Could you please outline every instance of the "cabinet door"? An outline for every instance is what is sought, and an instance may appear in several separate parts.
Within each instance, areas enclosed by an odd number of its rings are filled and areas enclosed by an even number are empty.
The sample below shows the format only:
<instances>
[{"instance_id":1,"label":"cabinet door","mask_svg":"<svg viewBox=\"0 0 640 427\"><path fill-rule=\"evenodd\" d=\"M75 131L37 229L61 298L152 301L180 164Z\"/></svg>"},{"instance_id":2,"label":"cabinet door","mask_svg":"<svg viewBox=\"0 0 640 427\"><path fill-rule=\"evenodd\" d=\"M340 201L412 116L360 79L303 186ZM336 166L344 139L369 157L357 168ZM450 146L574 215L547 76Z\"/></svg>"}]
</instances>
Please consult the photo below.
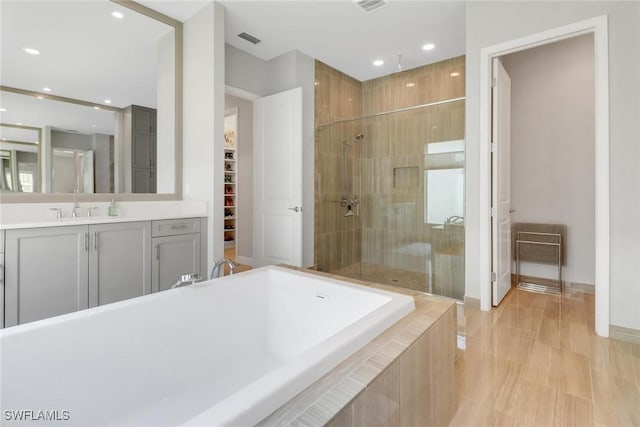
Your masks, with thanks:
<instances>
[{"instance_id":1,"label":"cabinet door","mask_svg":"<svg viewBox=\"0 0 640 427\"><path fill-rule=\"evenodd\" d=\"M5 297L5 326L12 326L80 310L88 307L88 226L62 226L57 227L15 230L6 230L5 278L6 282Z\"/></svg>"},{"instance_id":2,"label":"cabinet door","mask_svg":"<svg viewBox=\"0 0 640 427\"><path fill-rule=\"evenodd\" d=\"M191 273L201 273L201 244L200 233L196 234L188 234L153 238L153 243L154 257L152 262L153 266L153 292L170 289L178 280L182 274Z\"/></svg>"},{"instance_id":3,"label":"cabinet door","mask_svg":"<svg viewBox=\"0 0 640 427\"><path fill-rule=\"evenodd\" d=\"M151 223L147 221L109 224L99 224L89 226L90 243L89 270L89 303L91 307L119 301L147 294L151 292Z\"/></svg>"},{"instance_id":4,"label":"cabinet door","mask_svg":"<svg viewBox=\"0 0 640 427\"><path fill-rule=\"evenodd\" d=\"M139 107L140 106L132 106L133 129L132 129L134 133L152 133L154 129L155 115L153 110Z\"/></svg>"},{"instance_id":5,"label":"cabinet door","mask_svg":"<svg viewBox=\"0 0 640 427\"><path fill-rule=\"evenodd\" d=\"M132 168L132 193L155 193L155 172L153 169L143 168L144 169L136 168Z\"/></svg>"},{"instance_id":6,"label":"cabinet door","mask_svg":"<svg viewBox=\"0 0 640 427\"><path fill-rule=\"evenodd\" d=\"M149 168L154 165L155 161L154 136L150 134L133 134L132 141L133 141L132 148L132 167L137 168Z\"/></svg>"}]
</instances>

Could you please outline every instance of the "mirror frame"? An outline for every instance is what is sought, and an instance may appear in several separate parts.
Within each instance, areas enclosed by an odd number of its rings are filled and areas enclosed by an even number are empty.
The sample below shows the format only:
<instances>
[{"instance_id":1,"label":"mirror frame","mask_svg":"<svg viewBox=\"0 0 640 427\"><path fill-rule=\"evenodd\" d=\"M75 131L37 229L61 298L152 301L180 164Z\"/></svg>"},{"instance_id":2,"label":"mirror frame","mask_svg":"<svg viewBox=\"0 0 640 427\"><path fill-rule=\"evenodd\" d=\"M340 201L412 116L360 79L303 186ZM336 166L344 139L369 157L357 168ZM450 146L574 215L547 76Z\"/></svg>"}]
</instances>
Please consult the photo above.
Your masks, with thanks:
<instances>
[{"instance_id":1,"label":"mirror frame","mask_svg":"<svg viewBox=\"0 0 640 427\"><path fill-rule=\"evenodd\" d=\"M175 57L174 61L175 75L174 87L175 93L174 120L174 127L175 131L174 140L175 175L174 180L175 192L161 194L149 193L77 193L76 197L78 202L108 202L114 199L118 201L167 201L182 200L182 170L183 86L183 26L181 22L136 2L132 0L109 0L112 2L168 25L174 28L175 40ZM74 193L25 193L3 192L0 196L0 204L9 203L41 203L74 202ZM20 91L21 93L56 100L79 103L84 103L67 98L54 96L49 94L30 91ZM88 106L97 106L107 109L115 109L111 106L86 102ZM16 92L16 89L0 86L0 90ZM39 159L40 166L43 159Z\"/></svg>"}]
</instances>

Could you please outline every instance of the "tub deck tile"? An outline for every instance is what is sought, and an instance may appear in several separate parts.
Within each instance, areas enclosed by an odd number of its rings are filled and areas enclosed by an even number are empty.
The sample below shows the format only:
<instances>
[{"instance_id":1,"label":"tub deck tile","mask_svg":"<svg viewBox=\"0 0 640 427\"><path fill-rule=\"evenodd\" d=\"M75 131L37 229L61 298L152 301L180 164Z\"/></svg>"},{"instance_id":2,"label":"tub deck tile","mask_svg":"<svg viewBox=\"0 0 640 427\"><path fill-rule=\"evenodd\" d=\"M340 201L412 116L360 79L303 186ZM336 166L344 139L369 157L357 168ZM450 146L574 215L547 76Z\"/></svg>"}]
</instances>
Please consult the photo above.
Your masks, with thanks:
<instances>
[{"instance_id":1,"label":"tub deck tile","mask_svg":"<svg viewBox=\"0 0 640 427\"><path fill-rule=\"evenodd\" d=\"M296 269L327 277L411 296L414 298L416 309L338 365L324 376L260 422L257 426L320 426L343 427L360 426L362 422L383 419L394 421L396 426L400 421L400 396L415 391L421 396L431 395L431 404L436 403L431 381L423 378L431 368L427 369L419 378L401 366L406 361L419 362L432 346L425 345L434 339L446 344L445 354L429 359L429 366L433 365L447 373L454 362L446 360L455 349L455 334L456 304L453 300L406 289L358 280L292 267ZM452 408L455 412L456 403L452 402L444 411L424 412L415 421L407 418L406 422L430 420L429 424L441 422L447 418ZM436 324L450 326L451 321L453 326L446 329L454 332L450 337L439 334L432 338L431 329ZM429 405L429 401L420 403L408 400L409 405Z\"/></svg>"}]
</instances>

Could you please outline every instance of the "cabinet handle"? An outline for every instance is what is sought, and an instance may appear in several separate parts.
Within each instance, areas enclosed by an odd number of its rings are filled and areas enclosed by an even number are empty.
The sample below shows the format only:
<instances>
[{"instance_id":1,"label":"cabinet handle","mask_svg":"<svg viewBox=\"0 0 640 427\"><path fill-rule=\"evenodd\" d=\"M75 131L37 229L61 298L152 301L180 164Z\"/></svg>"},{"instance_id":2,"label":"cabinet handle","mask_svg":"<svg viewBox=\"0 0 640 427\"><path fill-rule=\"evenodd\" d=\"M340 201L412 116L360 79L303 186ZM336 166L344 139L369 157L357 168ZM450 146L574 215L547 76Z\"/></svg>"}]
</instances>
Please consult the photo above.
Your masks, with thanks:
<instances>
[{"instance_id":1,"label":"cabinet handle","mask_svg":"<svg viewBox=\"0 0 640 427\"><path fill-rule=\"evenodd\" d=\"M85 252L88 252L89 248L89 237L87 232L83 233L83 248Z\"/></svg>"},{"instance_id":2,"label":"cabinet handle","mask_svg":"<svg viewBox=\"0 0 640 427\"><path fill-rule=\"evenodd\" d=\"M180 224L178 225L172 225L170 228L173 230L187 229L187 225L185 224Z\"/></svg>"},{"instance_id":3,"label":"cabinet handle","mask_svg":"<svg viewBox=\"0 0 640 427\"><path fill-rule=\"evenodd\" d=\"M156 252L156 260L160 261L159 245L156 244L155 246Z\"/></svg>"},{"instance_id":4,"label":"cabinet handle","mask_svg":"<svg viewBox=\"0 0 640 427\"><path fill-rule=\"evenodd\" d=\"M98 232L94 232L94 250L97 251L98 249Z\"/></svg>"}]
</instances>

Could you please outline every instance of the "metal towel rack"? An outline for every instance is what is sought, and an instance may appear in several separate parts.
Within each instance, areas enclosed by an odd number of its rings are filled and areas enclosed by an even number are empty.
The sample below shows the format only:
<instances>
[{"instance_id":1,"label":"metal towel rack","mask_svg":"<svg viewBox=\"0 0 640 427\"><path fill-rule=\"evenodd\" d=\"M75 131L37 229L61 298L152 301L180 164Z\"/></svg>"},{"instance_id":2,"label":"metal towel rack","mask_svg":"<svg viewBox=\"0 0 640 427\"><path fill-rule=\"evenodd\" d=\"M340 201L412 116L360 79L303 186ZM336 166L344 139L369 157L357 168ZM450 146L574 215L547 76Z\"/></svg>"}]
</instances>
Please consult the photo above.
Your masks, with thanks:
<instances>
[{"instance_id":1,"label":"metal towel rack","mask_svg":"<svg viewBox=\"0 0 640 427\"><path fill-rule=\"evenodd\" d=\"M516 281L517 287L529 290L558 293L562 293L562 265L563 261L562 240L562 234L558 233L554 233L531 231L517 231L515 243L516 261ZM553 248L557 248L558 283L557 289L545 285L533 283L521 283L520 278L521 245L536 245L544 247ZM551 241L540 241L543 239ZM541 240L534 240L537 238Z\"/></svg>"}]
</instances>

